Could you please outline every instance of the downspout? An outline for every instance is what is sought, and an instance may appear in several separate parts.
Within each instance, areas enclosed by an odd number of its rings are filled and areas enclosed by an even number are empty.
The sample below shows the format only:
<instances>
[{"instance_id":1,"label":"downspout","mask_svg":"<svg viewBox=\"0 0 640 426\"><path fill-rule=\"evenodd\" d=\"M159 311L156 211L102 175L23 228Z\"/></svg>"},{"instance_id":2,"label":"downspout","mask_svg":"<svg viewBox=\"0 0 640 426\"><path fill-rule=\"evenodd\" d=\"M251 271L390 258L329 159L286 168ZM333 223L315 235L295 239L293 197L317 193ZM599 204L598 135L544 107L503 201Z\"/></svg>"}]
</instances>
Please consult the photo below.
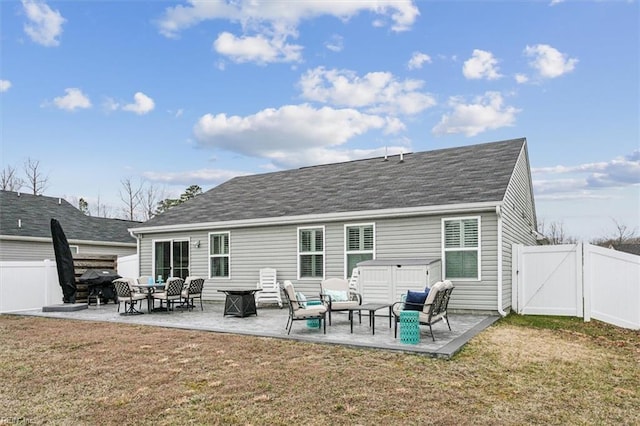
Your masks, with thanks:
<instances>
[{"instance_id":1,"label":"downspout","mask_svg":"<svg viewBox=\"0 0 640 426\"><path fill-rule=\"evenodd\" d=\"M131 230L129 230L130 235L134 238L136 239L136 252L138 259L137 258L138 268L138 275L140 275L141 269L141 254L140 256L141 245L140 236L136 234Z\"/></svg>"},{"instance_id":2,"label":"downspout","mask_svg":"<svg viewBox=\"0 0 640 426\"><path fill-rule=\"evenodd\" d=\"M502 216L501 207L496 205L497 223L497 262L498 266L497 275L497 309L499 314L504 318L507 314L503 309L502 305L503 283L503 245Z\"/></svg>"}]
</instances>

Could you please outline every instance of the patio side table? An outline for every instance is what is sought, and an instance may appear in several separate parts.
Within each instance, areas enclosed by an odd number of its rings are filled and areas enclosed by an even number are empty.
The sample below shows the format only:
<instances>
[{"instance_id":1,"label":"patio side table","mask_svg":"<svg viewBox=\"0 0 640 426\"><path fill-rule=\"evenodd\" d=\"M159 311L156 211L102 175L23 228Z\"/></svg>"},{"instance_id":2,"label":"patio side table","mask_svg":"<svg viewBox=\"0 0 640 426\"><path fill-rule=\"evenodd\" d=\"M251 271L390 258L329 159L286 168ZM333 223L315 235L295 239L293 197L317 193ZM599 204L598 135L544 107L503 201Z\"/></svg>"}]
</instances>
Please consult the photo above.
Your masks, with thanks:
<instances>
[{"instance_id":1,"label":"patio side table","mask_svg":"<svg viewBox=\"0 0 640 426\"><path fill-rule=\"evenodd\" d=\"M419 318L419 311L404 310L400 312L400 333L401 343L412 344L418 344L420 341Z\"/></svg>"}]
</instances>

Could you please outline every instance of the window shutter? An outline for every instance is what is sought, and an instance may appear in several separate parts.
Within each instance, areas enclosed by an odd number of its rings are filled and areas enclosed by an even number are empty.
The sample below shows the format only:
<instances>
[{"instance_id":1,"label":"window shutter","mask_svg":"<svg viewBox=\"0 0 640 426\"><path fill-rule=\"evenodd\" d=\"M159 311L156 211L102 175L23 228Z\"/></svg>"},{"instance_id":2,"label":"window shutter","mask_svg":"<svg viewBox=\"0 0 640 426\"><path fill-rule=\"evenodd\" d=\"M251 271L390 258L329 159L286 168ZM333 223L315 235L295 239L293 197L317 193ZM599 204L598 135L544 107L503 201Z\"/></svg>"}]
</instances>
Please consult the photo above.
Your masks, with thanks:
<instances>
[{"instance_id":1,"label":"window shutter","mask_svg":"<svg viewBox=\"0 0 640 426\"><path fill-rule=\"evenodd\" d=\"M311 251L311 231L303 230L302 230L300 234L300 248L301 252L307 252Z\"/></svg>"},{"instance_id":2,"label":"window shutter","mask_svg":"<svg viewBox=\"0 0 640 426\"><path fill-rule=\"evenodd\" d=\"M311 231L314 233L315 244L313 248L313 251L323 251L323 232L320 230L315 230Z\"/></svg>"},{"instance_id":3,"label":"window shutter","mask_svg":"<svg viewBox=\"0 0 640 426\"><path fill-rule=\"evenodd\" d=\"M478 247L478 224L477 220L474 219L470 220L462 220L463 238L463 247Z\"/></svg>"},{"instance_id":4,"label":"window shutter","mask_svg":"<svg viewBox=\"0 0 640 426\"><path fill-rule=\"evenodd\" d=\"M228 234L224 234L223 237L223 253L225 254L229 254L229 236Z\"/></svg>"},{"instance_id":5,"label":"window shutter","mask_svg":"<svg viewBox=\"0 0 640 426\"><path fill-rule=\"evenodd\" d=\"M303 277L308 277L312 275L312 256L308 255L303 255L300 259L300 276Z\"/></svg>"},{"instance_id":6,"label":"window shutter","mask_svg":"<svg viewBox=\"0 0 640 426\"><path fill-rule=\"evenodd\" d=\"M374 242L373 226L369 225L364 226L348 227L347 230L347 251L358 251L373 250Z\"/></svg>"},{"instance_id":7,"label":"window shutter","mask_svg":"<svg viewBox=\"0 0 640 426\"><path fill-rule=\"evenodd\" d=\"M444 238L445 248L457 248L461 247L460 228L460 221L445 221L445 232Z\"/></svg>"},{"instance_id":8,"label":"window shutter","mask_svg":"<svg viewBox=\"0 0 640 426\"><path fill-rule=\"evenodd\" d=\"M373 227L371 226L367 226L362 229L363 236L362 241L363 239L363 250L373 250L374 246L374 238Z\"/></svg>"},{"instance_id":9,"label":"window shutter","mask_svg":"<svg viewBox=\"0 0 640 426\"><path fill-rule=\"evenodd\" d=\"M350 251L360 250L360 232L359 228L355 227L349 227L347 230L347 235L348 239L347 244L347 249Z\"/></svg>"}]
</instances>

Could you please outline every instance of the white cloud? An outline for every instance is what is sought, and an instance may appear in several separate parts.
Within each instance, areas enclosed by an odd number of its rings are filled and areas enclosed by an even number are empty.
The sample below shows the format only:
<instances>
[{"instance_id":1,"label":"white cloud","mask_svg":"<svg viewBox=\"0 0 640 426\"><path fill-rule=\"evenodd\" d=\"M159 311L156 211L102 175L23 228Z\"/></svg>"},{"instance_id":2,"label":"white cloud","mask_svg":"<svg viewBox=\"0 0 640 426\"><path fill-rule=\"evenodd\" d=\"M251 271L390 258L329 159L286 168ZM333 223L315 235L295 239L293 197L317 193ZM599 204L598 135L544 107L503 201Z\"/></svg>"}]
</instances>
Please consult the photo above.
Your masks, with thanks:
<instances>
[{"instance_id":1,"label":"white cloud","mask_svg":"<svg viewBox=\"0 0 640 426\"><path fill-rule=\"evenodd\" d=\"M60 42L58 39L62 33L62 26L66 21L62 16L59 11L53 11L44 1L30 0L22 0L23 8L29 22L24 24L24 31L34 42L46 46L58 46Z\"/></svg>"},{"instance_id":2,"label":"white cloud","mask_svg":"<svg viewBox=\"0 0 640 426\"><path fill-rule=\"evenodd\" d=\"M11 88L12 84L9 80L0 80L0 92L5 92L9 90Z\"/></svg>"},{"instance_id":3,"label":"white cloud","mask_svg":"<svg viewBox=\"0 0 640 426\"><path fill-rule=\"evenodd\" d=\"M451 134L462 133L470 137L486 131L503 127L512 126L515 122L516 114L521 111L514 107L504 105L504 101L502 95L497 92L486 92L483 96L476 98L473 103L469 104L465 103L462 99L455 97L450 99L449 104L453 110L450 114L445 114L437 125L431 130L435 134Z\"/></svg>"},{"instance_id":4,"label":"white cloud","mask_svg":"<svg viewBox=\"0 0 640 426\"><path fill-rule=\"evenodd\" d=\"M153 99L141 92L137 92L134 96L134 103L127 104L121 107L122 110L127 111L133 112L139 115L143 115L148 113L155 108L155 104Z\"/></svg>"},{"instance_id":5,"label":"white cloud","mask_svg":"<svg viewBox=\"0 0 640 426\"><path fill-rule=\"evenodd\" d=\"M269 39L262 35L237 37L232 34L227 32L223 32L218 36L213 45L216 52L229 57L234 61L239 63L246 62L256 62L262 64L274 62L297 62L301 60L301 56L302 46L285 43L285 37L277 36L273 38Z\"/></svg>"},{"instance_id":6,"label":"white cloud","mask_svg":"<svg viewBox=\"0 0 640 426\"><path fill-rule=\"evenodd\" d=\"M532 175L569 175L573 177L567 179L545 180L539 180L537 191L544 193L556 193L579 190L589 190L603 188L621 187L640 184L640 150L636 150L632 153L623 157L618 157L606 162L588 163L575 166L564 166L560 165L552 167L532 168ZM562 184L554 184L558 181Z\"/></svg>"},{"instance_id":7,"label":"white cloud","mask_svg":"<svg viewBox=\"0 0 640 426\"><path fill-rule=\"evenodd\" d=\"M321 147L316 147L294 151L281 151L269 157L276 169L287 169L312 165L336 163L368 158L381 157L388 153L388 155L396 155L401 152L408 152L407 148L402 146L391 146L386 148L366 149L340 149Z\"/></svg>"},{"instance_id":8,"label":"white cloud","mask_svg":"<svg viewBox=\"0 0 640 426\"><path fill-rule=\"evenodd\" d=\"M559 77L574 70L579 59L570 58L556 49L546 44L539 44L534 46L527 46L524 50L525 56L533 58L530 65L538 71L540 77L545 78L554 78Z\"/></svg>"},{"instance_id":9,"label":"white cloud","mask_svg":"<svg viewBox=\"0 0 640 426\"><path fill-rule=\"evenodd\" d=\"M196 182L201 185L206 184L217 184L222 183L236 176L246 175L251 173L241 171L217 169L201 169L182 172L144 172L143 176L150 181L174 185L180 184L183 185L190 185Z\"/></svg>"},{"instance_id":10,"label":"white cloud","mask_svg":"<svg viewBox=\"0 0 640 426\"><path fill-rule=\"evenodd\" d=\"M189 0L185 4L167 8L163 16L158 22L161 33L169 37L174 37L181 31L206 20L222 19L241 23L245 29L266 24L276 27L283 24L296 27L301 21L327 15L346 20L362 12L368 12L378 15L390 16L393 23L391 27L393 31L403 31L410 28L419 14L418 9L412 0L372 0L350 1L324 1L320 0L283 2L269 1L239 0L231 2L224 0L211 0L207 1Z\"/></svg>"},{"instance_id":11,"label":"white cloud","mask_svg":"<svg viewBox=\"0 0 640 426\"><path fill-rule=\"evenodd\" d=\"M407 65L408 69L412 70L415 69L421 69L424 63L431 63L432 61L430 56L424 53L420 52L414 52L412 56Z\"/></svg>"},{"instance_id":12,"label":"white cloud","mask_svg":"<svg viewBox=\"0 0 640 426\"><path fill-rule=\"evenodd\" d=\"M471 58L464 62L463 69L463 75L468 79L486 79L491 80L498 79L503 76L499 73L498 60L494 58L493 54L490 52L477 49L474 49Z\"/></svg>"},{"instance_id":13,"label":"white cloud","mask_svg":"<svg viewBox=\"0 0 640 426\"><path fill-rule=\"evenodd\" d=\"M323 67L319 67L307 71L301 78L299 84L301 88L303 97L308 100L353 108L363 108L372 113L411 114L416 114L436 104L435 99L430 95L420 91L425 83L420 80L410 80L399 81L389 72L372 72L360 77L352 71L332 69L328 70Z\"/></svg>"},{"instance_id":14,"label":"white cloud","mask_svg":"<svg viewBox=\"0 0 640 426\"><path fill-rule=\"evenodd\" d=\"M266 109L245 117L222 114L207 114L201 117L194 127L195 138L200 146L228 150L249 156L269 159L279 165L294 166L298 164L316 163L330 157L335 158L336 152L334 147L344 144L353 138L378 129L389 135L405 128L397 119L364 114L354 109L336 109L325 107L317 109L307 104L301 105L288 105L275 109Z\"/></svg>"},{"instance_id":15,"label":"white cloud","mask_svg":"<svg viewBox=\"0 0 640 426\"><path fill-rule=\"evenodd\" d=\"M214 48L218 53L228 56L235 62L256 62L263 64L274 62L301 62L302 46L288 43L288 38L297 37L297 28L300 22L322 16L333 16L345 21L363 11L390 17L393 22L391 28L395 31L404 31L411 27L419 13L412 0L323 1L319 0L282 2L270 1L240 0L235 1L221 0L200 1L196 0L188 0L186 4L167 8L158 23L160 32L167 37L177 37L180 31L205 21L219 19L241 24L244 35L238 36L225 31L219 34L214 44ZM343 49L341 40L337 43L326 44L327 48L337 51Z\"/></svg>"},{"instance_id":16,"label":"white cloud","mask_svg":"<svg viewBox=\"0 0 640 426\"><path fill-rule=\"evenodd\" d=\"M54 98L53 103L56 107L69 111L73 111L77 109L86 109L91 107L92 105L88 96L85 95L80 89L76 88L66 88L65 91L66 95Z\"/></svg>"},{"instance_id":17,"label":"white cloud","mask_svg":"<svg viewBox=\"0 0 640 426\"><path fill-rule=\"evenodd\" d=\"M107 113L118 110L120 108L120 104L112 98L108 97L104 100L102 106L104 110Z\"/></svg>"},{"instance_id":18,"label":"white cloud","mask_svg":"<svg viewBox=\"0 0 640 426\"><path fill-rule=\"evenodd\" d=\"M548 5L553 6L554 6L561 3L565 2L565 0L551 0L550 4Z\"/></svg>"},{"instance_id":19,"label":"white cloud","mask_svg":"<svg viewBox=\"0 0 640 426\"><path fill-rule=\"evenodd\" d=\"M517 83L522 84L526 83L529 81L529 77L527 75L518 73L514 77Z\"/></svg>"},{"instance_id":20,"label":"white cloud","mask_svg":"<svg viewBox=\"0 0 640 426\"><path fill-rule=\"evenodd\" d=\"M342 36L334 34L329 41L325 42L325 47L329 50L333 51L334 52L339 52L343 50L344 46L344 40Z\"/></svg>"}]
</instances>

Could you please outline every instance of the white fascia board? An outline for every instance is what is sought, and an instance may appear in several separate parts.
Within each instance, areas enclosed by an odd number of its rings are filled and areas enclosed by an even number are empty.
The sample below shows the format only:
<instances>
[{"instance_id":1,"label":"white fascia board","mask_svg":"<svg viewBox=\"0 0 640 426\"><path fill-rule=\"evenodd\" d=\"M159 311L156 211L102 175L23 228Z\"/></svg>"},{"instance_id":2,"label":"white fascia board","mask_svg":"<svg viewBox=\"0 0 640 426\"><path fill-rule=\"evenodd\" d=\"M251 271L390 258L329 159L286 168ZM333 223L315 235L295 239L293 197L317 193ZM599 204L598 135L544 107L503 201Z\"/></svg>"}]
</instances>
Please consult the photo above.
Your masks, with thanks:
<instances>
[{"instance_id":1,"label":"white fascia board","mask_svg":"<svg viewBox=\"0 0 640 426\"><path fill-rule=\"evenodd\" d=\"M72 245L91 245L104 246L127 247L136 247L136 242L129 243L119 242L113 242L97 241L87 240L69 239L68 243ZM0 235L0 240L12 241L33 242L38 242L51 243L53 239L46 237L32 237L22 236Z\"/></svg>"},{"instance_id":2,"label":"white fascia board","mask_svg":"<svg viewBox=\"0 0 640 426\"><path fill-rule=\"evenodd\" d=\"M282 225L342 221L367 220L416 216L422 215L453 214L473 212L491 211L495 212L496 206L502 206L503 201L470 203L441 206L436 206L401 208L361 211L291 216L225 221L209 222L190 224L167 225L151 227L129 228L131 235L161 232L173 232L218 229L226 229L246 227Z\"/></svg>"}]
</instances>

